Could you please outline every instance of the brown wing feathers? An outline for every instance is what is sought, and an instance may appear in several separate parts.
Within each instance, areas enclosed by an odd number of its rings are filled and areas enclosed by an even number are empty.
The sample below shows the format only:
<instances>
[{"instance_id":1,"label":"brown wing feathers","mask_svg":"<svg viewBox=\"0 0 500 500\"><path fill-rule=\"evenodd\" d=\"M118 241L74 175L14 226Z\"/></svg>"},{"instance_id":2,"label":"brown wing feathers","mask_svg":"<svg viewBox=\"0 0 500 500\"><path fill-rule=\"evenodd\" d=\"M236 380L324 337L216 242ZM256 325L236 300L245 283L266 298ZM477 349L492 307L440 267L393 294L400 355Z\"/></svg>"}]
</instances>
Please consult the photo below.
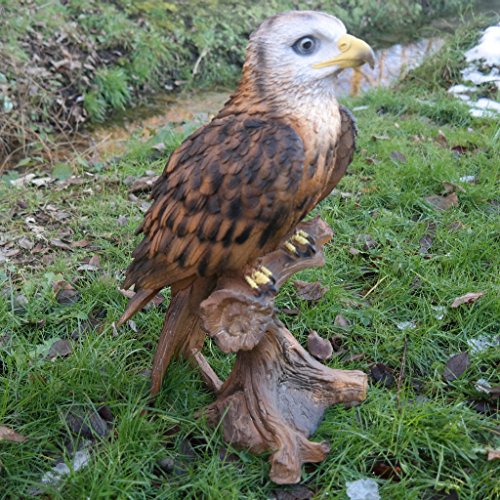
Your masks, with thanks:
<instances>
[{"instance_id":1,"label":"brown wing feathers","mask_svg":"<svg viewBox=\"0 0 500 500\"><path fill-rule=\"evenodd\" d=\"M301 186L304 163L304 146L301 139L291 127L277 121L271 122L243 115L216 119L186 140L171 158L152 192L153 202L140 229L145 236L133 254L134 260L128 268L124 288L136 284L137 294L129 304L122 320L124 321L142 307L159 290L167 285L198 276L212 276L226 268L238 269L248 261L279 242L289 228L301 219L294 209L295 194Z\"/></svg>"}]
</instances>

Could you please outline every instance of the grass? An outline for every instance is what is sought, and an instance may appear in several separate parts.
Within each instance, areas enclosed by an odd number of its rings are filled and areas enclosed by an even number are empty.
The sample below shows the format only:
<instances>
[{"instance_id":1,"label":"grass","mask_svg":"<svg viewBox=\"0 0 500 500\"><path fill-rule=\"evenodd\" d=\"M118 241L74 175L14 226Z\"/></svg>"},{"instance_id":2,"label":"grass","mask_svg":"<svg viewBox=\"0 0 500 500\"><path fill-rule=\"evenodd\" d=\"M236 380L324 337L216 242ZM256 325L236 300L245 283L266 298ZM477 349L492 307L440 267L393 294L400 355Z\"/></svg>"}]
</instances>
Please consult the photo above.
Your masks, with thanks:
<instances>
[{"instance_id":1,"label":"grass","mask_svg":"<svg viewBox=\"0 0 500 500\"><path fill-rule=\"evenodd\" d=\"M294 9L326 10L344 19L351 33L384 43L415 37L420 27L431 20L464 12L470 14L478 3L465 0L427 1L393 0L387 3L376 0L354 0L334 3L323 0L260 0L249 3L241 0L194 0L175 2L160 0L63 0L35 0L28 2L0 0L0 59L2 63L0 69L0 170L7 162L16 164L20 152L36 155L43 145L50 148L53 133L68 133L81 128L82 124L101 122L116 112L142 102L154 92L177 89L233 85L238 78L248 36L265 18L278 12Z\"/></svg>"},{"instance_id":2,"label":"grass","mask_svg":"<svg viewBox=\"0 0 500 500\"><path fill-rule=\"evenodd\" d=\"M498 123L471 118L466 108L438 88L421 90L411 83L396 90L376 90L346 103L355 110L360 131L358 154L336 192L316 210L333 228L336 235L326 249L327 263L323 268L303 272L296 277L329 286L327 294L314 306L300 301L289 283L278 296L278 307L299 308L300 315L281 317L303 345L310 330L317 330L324 338L339 337L346 352L327 363L332 367L369 371L374 363L384 363L397 380L403 371L401 388L371 382L367 400L357 408L330 407L314 438L330 441L332 451L322 464L304 467L302 483L320 498L345 498L345 482L369 476L378 481L382 498L429 498L437 492L456 491L461 499L494 499L500 494L495 462L487 462L486 449L498 448L497 403L473 386L479 378L499 386L498 349L470 352L470 367L451 383L443 380L443 370L450 355L469 350L468 340L483 337L493 340L499 329L498 268L498 186L499 146ZM148 380L143 371L149 367L165 309L165 304L136 315L136 331L128 325L114 335L112 324L124 310L126 299L117 291L137 240L130 236L143 217L140 207L147 196L130 201L125 180L152 170L160 172L168 154L183 137L167 129L159 132L167 148L161 157L149 144L133 143L127 157L106 164L74 163L71 168L85 183L37 188L32 185L12 189L6 176L0 186L0 210L5 214L2 250L18 248L21 253L7 258L0 274L0 361L0 422L28 437L25 443L0 442L0 498L28 497L38 487L54 498L269 498L278 487L269 482L267 458L232 449L238 460L220 459L220 450L226 446L218 432L194 417L197 411L212 400L196 372L183 362L172 364L155 407L147 417L140 414L147 405ZM87 412L106 405L114 416L112 431L105 437L95 438L88 466L65 477L57 487L39 485L41 476L63 458L71 463L69 447L83 440L70 430L66 415L69 410ZM444 211L435 210L424 198L443 192L443 182L456 184L459 204ZM206 355L220 376L228 375L233 360L207 343ZM80 294L72 304L58 303L53 284L63 278ZM69 339L73 351L67 358L46 359L47 347L59 338ZM380 462L401 468L399 483L372 475L373 464ZM473 290L486 293L476 303L451 309L453 299ZM87 239L88 246L65 251L49 241L64 239L70 243ZM158 474L157 460L171 458L177 463L173 474ZM100 258L99 271L77 270L83 261L97 254ZM335 315L342 314L351 324L344 329L334 324ZM433 240L427 255L419 252L425 235ZM30 217L43 229L43 238L37 240ZM26 251L19 241L22 236L38 246ZM370 235L376 244L365 249L363 235ZM475 183L461 182L461 176L475 176ZM402 329L402 322L413 322L413 327ZM440 320L434 307L444 307ZM188 437L195 453L185 448ZM362 251L352 256L350 248Z\"/></svg>"}]
</instances>

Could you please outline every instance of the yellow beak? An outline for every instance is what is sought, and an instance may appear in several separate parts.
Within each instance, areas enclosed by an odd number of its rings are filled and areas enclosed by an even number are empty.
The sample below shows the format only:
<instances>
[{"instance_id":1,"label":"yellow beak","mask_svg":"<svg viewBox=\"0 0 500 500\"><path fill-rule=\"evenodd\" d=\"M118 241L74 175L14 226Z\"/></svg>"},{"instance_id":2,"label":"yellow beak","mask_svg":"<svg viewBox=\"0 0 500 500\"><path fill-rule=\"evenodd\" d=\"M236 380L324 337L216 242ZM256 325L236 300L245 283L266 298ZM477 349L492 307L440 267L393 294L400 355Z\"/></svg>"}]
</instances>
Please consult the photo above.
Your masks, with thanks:
<instances>
[{"instance_id":1,"label":"yellow beak","mask_svg":"<svg viewBox=\"0 0 500 500\"><path fill-rule=\"evenodd\" d=\"M375 56L373 50L366 42L351 35L347 34L341 37L338 42L337 45L341 53L335 58L319 63L313 65L313 68L317 69L326 67L336 65L341 69L360 66L367 62L373 70L375 63Z\"/></svg>"}]
</instances>

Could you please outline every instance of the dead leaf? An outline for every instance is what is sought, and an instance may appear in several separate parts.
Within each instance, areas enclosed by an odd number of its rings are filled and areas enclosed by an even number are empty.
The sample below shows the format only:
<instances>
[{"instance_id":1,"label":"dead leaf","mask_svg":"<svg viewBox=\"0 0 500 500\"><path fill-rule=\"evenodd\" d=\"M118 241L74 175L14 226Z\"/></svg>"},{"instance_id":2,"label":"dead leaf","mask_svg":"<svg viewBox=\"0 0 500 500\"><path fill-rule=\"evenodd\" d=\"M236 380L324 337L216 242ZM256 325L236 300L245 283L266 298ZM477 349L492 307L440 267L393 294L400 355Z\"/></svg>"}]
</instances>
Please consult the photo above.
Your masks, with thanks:
<instances>
[{"instance_id":1,"label":"dead leaf","mask_svg":"<svg viewBox=\"0 0 500 500\"><path fill-rule=\"evenodd\" d=\"M90 265L94 266L98 268L100 267L100 257L97 255L95 255L91 257L88 263Z\"/></svg>"},{"instance_id":2,"label":"dead leaf","mask_svg":"<svg viewBox=\"0 0 500 500\"><path fill-rule=\"evenodd\" d=\"M336 326L342 328L348 328L350 327L350 323L343 315L339 314L335 316L334 322L334 326Z\"/></svg>"},{"instance_id":3,"label":"dead leaf","mask_svg":"<svg viewBox=\"0 0 500 500\"><path fill-rule=\"evenodd\" d=\"M118 289L119 293L125 297L129 299L130 299L135 296L136 292L132 290L127 290L119 288Z\"/></svg>"},{"instance_id":4,"label":"dead leaf","mask_svg":"<svg viewBox=\"0 0 500 500\"><path fill-rule=\"evenodd\" d=\"M144 176L133 180L130 184L129 193L139 193L151 191L154 184L159 177L155 175L153 176ZM127 184L127 179L125 179L125 184Z\"/></svg>"},{"instance_id":5,"label":"dead leaf","mask_svg":"<svg viewBox=\"0 0 500 500\"><path fill-rule=\"evenodd\" d=\"M175 463L173 459L169 457L168 457L157 460L154 472L156 476L161 476L162 473L166 474L170 474L174 471Z\"/></svg>"},{"instance_id":6,"label":"dead leaf","mask_svg":"<svg viewBox=\"0 0 500 500\"><path fill-rule=\"evenodd\" d=\"M408 321L405 321L397 322L396 325L399 330L404 331L411 329L415 329L416 327L416 322L412 320Z\"/></svg>"},{"instance_id":7,"label":"dead leaf","mask_svg":"<svg viewBox=\"0 0 500 500\"><path fill-rule=\"evenodd\" d=\"M26 310L28 308L29 302L26 296L22 294L19 294L15 296L14 301L14 311L17 312L22 312Z\"/></svg>"},{"instance_id":8,"label":"dead leaf","mask_svg":"<svg viewBox=\"0 0 500 500\"><path fill-rule=\"evenodd\" d=\"M469 401L472 405L473 408L479 413L487 415L492 415L498 412L497 411L496 405L494 406L490 403L486 401L482 400L476 400L474 401Z\"/></svg>"},{"instance_id":9,"label":"dead leaf","mask_svg":"<svg viewBox=\"0 0 500 500\"><path fill-rule=\"evenodd\" d=\"M227 463L234 463L241 464L241 461L237 454L233 452L231 452L225 447L220 447L219 450L219 459Z\"/></svg>"},{"instance_id":10,"label":"dead leaf","mask_svg":"<svg viewBox=\"0 0 500 500\"><path fill-rule=\"evenodd\" d=\"M485 294L483 293L485 292L469 292L462 296L455 298L452 304L451 303L451 308L456 308L463 304L467 304L472 303L476 301Z\"/></svg>"},{"instance_id":11,"label":"dead leaf","mask_svg":"<svg viewBox=\"0 0 500 500\"><path fill-rule=\"evenodd\" d=\"M16 443L22 443L26 441L28 438L18 433L14 430L6 426L1 426L0 424L0 441L6 441Z\"/></svg>"},{"instance_id":12,"label":"dead leaf","mask_svg":"<svg viewBox=\"0 0 500 500\"><path fill-rule=\"evenodd\" d=\"M448 146L448 141L446 137L446 136L442 130L439 130L438 133L436 140L441 146L446 147Z\"/></svg>"},{"instance_id":13,"label":"dead leaf","mask_svg":"<svg viewBox=\"0 0 500 500\"><path fill-rule=\"evenodd\" d=\"M77 302L80 300L81 296L79 292L73 289L61 289L56 296L56 299L59 304L66 305L72 304Z\"/></svg>"},{"instance_id":14,"label":"dead leaf","mask_svg":"<svg viewBox=\"0 0 500 500\"><path fill-rule=\"evenodd\" d=\"M466 154L469 150L470 149L466 146L461 145L458 145L454 146L450 149L458 156L460 156Z\"/></svg>"},{"instance_id":15,"label":"dead leaf","mask_svg":"<svg viewBox=\"0 0 500 500\"><path fill-rule=\"evenodd\" d=\"M68 475L72 472L76 472L87 465L90 460L90 456L88 450L78 450L72 459L71 469L66 463L62 462L57 463L53 468L42 476L41 481L44 484L57 485L62 480L64 476Z\"/></svg>"},{"instance_id":16,"label":"dead leaf","mask_svg":"<svg viewBox=\"0 0 500 500\"><path fill-rule=\"evenodd\" d=\"M476 182L476 177L473 175L467 175L460 177L459 180L461 182L467 183L471 183L472 184Z\"/></svg>"},{"instance_id":17,"label":"dead leaf","mask_svg":"<svg viewBox=\"0 0 500 500\"><path fill-rule=\"evenodd\" d=\"M358 243L358 244L362 244L364 249L367 251L376 247L378 244L374 238L369 234L360 234L356 239Z\"/></svg>"},{"instance_id":18,"label":"dead leaf","mask_svg":"<svg viewBox=\"0 0 500 500\"><path fill-rule=\"evenodd\" d=\"M497 386L493 386L491 389L490 394L492 400L499 399L500 397L500 387L498 384Z\"/></svg>"},{"instance_id":19,"label":"dead leaf","mask_svg":"<svg viewBox=\"0 0 500 500\"><path fill-rule=\"evenodd\" d=\"M107 423L97 412L92 409L90 409L83 413L79 411L69 411L65 417L65 420L70 430L75 434L80 435L89 439L93 439L96 437L104 437L110 432Z\"/></svg>"},{"instance_id":20,"label":"dead leaf","mask_svg":"<svg viewBox=\"0 0 500 500\"><path fill-rule=\"evenodd\" d=\"M370 372L371 376L375 382L380 383L388 388L393 386L395 380L392 374L390 369L385 364L381 363L377 363L371 367Z\"/></svg>"},{"instance_id":21,"label":"dead leaf","mask_svg":"<svg viewBox=\"0 0 500 500\"><path fill-rule=\"evenodd\" d=\"M316 359L323 360L331 359L333 352L333 347L331 343L327 340L322 338L316 331L312 330L309 334L307 340L307 348L310 354L316 358Z\"/></svg>"},{"instance_id":22,"label":"dead leaf","mask_svg":"<svg viewBox=\"0 0 500 500\"><path fill-rule=\"evenodd\" d=\"M420 240L420 247L419 252L421 255L428 256L428 252L432 246L433 240L436 230L436 224L430 223L427 227L426 232Z\"/></svg>"},{"instance_id":23,"label":"dead leaf","mask_svg":"<svg viewBox=\"0 0 500 500\"><path fill-rule=\"evenodd\" d=\"M364 358L366 354L367 353L355 353L351 354L348 354L343 357L342 360L344 363L348 363L358 361Z\"/></svg>"},{"instance_id":24,"label":"dead leaf","mask_svg":"<svg viewBox=\"0 0 500 500\"><path fill-rule=\"evenodd\" d=\"M482 378L477 380L474 384L475 389L479 392L482 392L489 395L492 391L492 387L490 383L485 379Z\"/></svg>"},{"instance_id":25,"label":"dead leaf","mask_svg":"<svg viewBox=\"0 0 500 500\"><path fill-rule=\"evenodd\" d=\"M50 242L51 245L57 248L59 248L70 251L72 250L72 247L68 244L58 239L51 239Z\"/></svg>"},{"instance_id":26,"label":"dead leaf","mask_svg":"<svg viewBox=\"0 0 500 500\"><path fill-rule=\"evenodd\" d=\"M452 207L455 207L459 205L458 195L454 192L446 196L435 195L427 196L425 199L433 208L444 211Z\"/></svg>"},{"instance_id":27,"label":"dead leaf","mask_svg":"<svg viewBox=\"0 0 500 500\"><path fill-rule=\"evenodd\" d=\"M182 439L179 446L179 450L182 455L189 460L193 460L197 458L197 454L189 437L185 437L187 438Z\"/></svg>"},{"instance_id":28,"label":"dead leaf","mask_svg":"<svg viewBox=\"0 0 500 500\"><path fill-rule=\"evenodd\" d=\"M487 459L488 461L499 460L500 458L500 450L496 449L489 449L488 452Z\"/></svg>"},{"instance_id":29,"label":"dead leaf","mask_svg":"<svg viewBox=\"0 0 500 500\"><path fill-rule=\"evenodd\" d=\"M376 461L372 468L372 473L379 477L383 479L389 479L398 482L401 480L402 468L398 465L393 465L385 461Z\"/></svg>"},{"instance_id":30,"label":"dead leaf","mask_svg":"<svg viewBox=\"0 0 500 500\"><path fill-rule=\"evenodd\" d=\"M407 160L406 156L402 153L398 151L394 151L390 153L390 158L393 160L398 163L405 163L408 161Z\"/></svg>"},{"instance_id":31,"label":"dead leaf","mask_svg":"<svg viewBox=\"0 0 500 500\"><path fill-rule=\"evenodd\" d=\"M54 180L53 177L47 176L45 177L39 178L35 178L31 180L31 184L35 185L37 187L44 187L55 181Z\"/></svg>"},{"instance_id":32,"label":"dead leaf","mask_svg":"<svg viewBox=\"0 0 500 500\"><path fill-rule=\"evenodd\" d=\"M311 302L315 302L321 299L326 292L328 291L328 287L322 286L320 282L307 282L299 280L295 280L293 283L296 289L298 297L303 300Z\"/></svg>"},{"instance_id":33,"label":"dead leaf","mask_svg":"<svg viewBox=\"0 0 500 500\"><path fill-rule=\"evenodd\" d=\"M353 247L350 247L349 249L349 253L352 255L356 256L361 254L362 252L359 250Z\"/></svg>"},{"instance_id":34,"label":"dead leaf","mask_svg":"<svg viewBox=\"0 0 500 500\"><path fill-rule=\"evenodd\" d=\"M457 231L461 230L466 229L466 227L462 222L458 221L455 221L451 223L446 227L451 231Z\"/></svg>"},{"instance_id":35,"label":"dead leaf","mask_svg":"<svg viewBox=\"0 0 500 500\"><path fill-rule=\"evenodd\" d=\"M104 405L100 407L97 410L99 414L106 422L110 423L114 423L114 416L110 407L106 405Z\"/></svg>"},{"instance_id":36,"label":"dead leaf","mask_svg":"<svg viewBox=\"0 0 500 500\"><path fill-rule=\"evenodd\" d=\"M291 316L297 316L300 314L300 310L297 308L285 308L287 307L280 309L280 312L286 315Z\"/></svg>"},{"instance_id":37,"label":"dead leaf","mask_svg":"<svg viewBox=\"0 0 500 500\"><path fill-rule=\"evenodd\" d=\"M365 158L365 162L370 165L376 165L380 163L380 159L379 161L376 156L370 156Z\"/></svg>"},{"instance_id":38,"label":"dead leaf","mask_svg":"<svg viewBox=\"0 0 500 500\"><path fill-rule=\"evenodd\" d=\"M71 246L74 248L82 248L86 247L91 243L87 240L83 239L84 240L75 241L71 243Z\"/></svg>"},{"instance_id":39,"label":"dead leaf","mask_svg":"<svg viewBox=\"0 0 500 500\"><path fill-rule=\"evenodd\" d=\"M47 359L53 360L59 357L65 357L69 356L72 352L72 346L69 340L61 339L54 342L51 347L47 355Z\"/></svg>"},{"instance_id":40,"label":"dead leaf","mask_svg":"<svg viewBox=\"0 0 500 500\"><path fill-rule=\"evenodd\" d=\"M100 269L100 259L98 255L94 255L87 262L83 261L85 262L76 269L79 271L88 271L92 272L96 271Z\"/></svg>"},{"instance_id":41,"label":"dead leaf","mask_svg":"<svg viewBox=\"0 0 500 500\"><path fill-rule=\"evenodd\" d=\"M163 296L157 293L145 307L146 310L150 307L154 306L158 306L162 304L164 300ZM130 299L135 296L136 292L132 290L126 290L119 288L118 289L119 293L125 297L129 299Z\"/></svg>"},{"instance_id":42,"label":"dead leaf","mask_svg":"<svg viewBox=\"0 0 500 500\"><path fill-rule=\"evenodd\" d=\"M31 250L34 246L34 242L28 238L24 237L17 241L17 245L22 248L26 250Z\"/></svg>"},{"instance_id":43,"label":"dead leaf","mask_svg":"<svg viewBox=\"0 0 500 500\"><path fill-rule=\"evenodd\" d=\"M79 292L75 290L73 286L69 283L63 280L59 280L53 283L53 290L56 295L56 299L59 304L68 305L77 302L81 297Z\"/></svg>"},{"instance_id":44,"label":"dead leaf","mask_svg":"<svg viewBox=\"0 0 500 500\"><path fill-rule=\"evenodd\" d=\"M314 492L304 486L300 485L295 485L284 489L276 489L272 492L274 500L308 500L313 498Z\"/></svg>"},{"instance_id":45,"label":"dead leaf","mask_svg":"<svg viewBox=\"0 0 500 500\"><path fill-rule=\"evenodd\" d=\"M419 242L420 244L419 253L424 256L429 257L429 253L428 253L432 245L433 241L433 235L429 233L427 233L421 238Z\"/></svg>"},{"instance_id":46,"label":"dead leaf","mask_svg":"<svg viewBox=\"0 0 500 500\"><path fill-rule=\"evenodd\" d=\"M343 346L342 348L344 340L341 336L337 335L333 336L330 340L331 346L332 344L333 349L337 354L341 354L344 351Z\"/></svg>"},{"instance_id":47,"label":"dead leaf","mask_svg":"<svg viewBox=\"0 0 500 500\"><path fill-rule=\"evenodd\" d=\"M455 184L451 182L447 182L446 181L442 182L445 194L448 194L456 192L461 192L465 193L466 191L463 187Z\"/></svg>"},{"instance_id":48,"label":"dead leaf","mask_svg":"<svg viewBox=\"0 0 500 500\"><path fill-rule=\"evenodd\" d=\"M469 356L467 352L463 352L450 357L446 364L443 374L444 379L449 382L455 380L465 372L469 365Z\"/></svg>"},{"instance_id":49,"label":"dead leaf","mask_svg":"<svg viewBox=\"0 0 500 500\"><path fill-rule=\"evenodd\" d=\"M123 226L123 225L127 224L128 220L128 217L121 215L117 218L117 223L119 226Z\"/></svg>"}]
</instances>

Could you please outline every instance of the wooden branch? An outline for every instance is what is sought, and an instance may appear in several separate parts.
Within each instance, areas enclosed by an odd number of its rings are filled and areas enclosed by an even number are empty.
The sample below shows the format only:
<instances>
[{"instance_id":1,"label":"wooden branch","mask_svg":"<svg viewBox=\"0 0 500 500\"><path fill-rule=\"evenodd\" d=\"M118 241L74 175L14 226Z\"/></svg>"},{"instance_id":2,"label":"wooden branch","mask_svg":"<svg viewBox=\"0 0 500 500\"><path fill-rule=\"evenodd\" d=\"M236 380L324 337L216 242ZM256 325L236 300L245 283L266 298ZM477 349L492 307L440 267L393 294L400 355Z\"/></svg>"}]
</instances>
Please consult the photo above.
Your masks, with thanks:
<instances>
[{"instance_id":1,"label":"wooden branch","mask_svg":"<svg viewBox=\"0 0 500 500\"><path fill-rule=\"evenodd\" d=\"M274 315L274 295L268 292L256 297L241 276L224 276L219 280L217 288L200 306L200 325L224 352L237 352L237 358L230 376L220 389L217 400L206 409L207 419L215 426L221 422L225 440L237 446L259 453L270 451L271 470L270 477L275 483L290 484L300 481L301 467L304 462L318 462L324 459L329 450L327 443L315 443L307 439L317 428L327 407L334 403L357 404L366 397L367 376L359 371L333 370L320 363L304 350L291 334ZM297 226L312 237L317 248L316 253L308 257L298 257L283 249L278 249L259 260L254 266L262 265L271 271L278 287L296 272L305 268L323 265L324 259L321 246L332 238L332 231L321 219L317 218Z\"/></svg>"},{"instance_id":2,"label":"wooden branch","mask_svg":"<svg viewBox=\"0 0 500 500\"><path fill-rule=\"evenodd\" d=\"M367 377L363 372L335 370L321 364L305 351L286 328L280 322L276 322L255 349L247 352L240 351L230 376L223 386L216 401L206 409L207 419L215 426L222 420L224 439L236 446L258 453L272 451L270 479L279 484L292 484L300 481L301 467L303 462L318 462L324 459L330 448L326 443L311 442L307 439L317 428L327 407L334 403L355 404L365 400L367 388Z\"/></svg>"},{"instance_id":3,"label":"wooden branch","mask_svg":"<svg viewBox=\"0 0 500 500\"><path fill-rule=\"evenodd\" d=\"M292 274L302 269L325 264L322 247L332 236L332 231L320 218L300 224L297 228L308 233L317 250L309 255L296 256L281 248L263 257L239 274L234 273L222 275L213 291L213 283L200 278L187 288L173 292L153 364L151 394L156 396L168 365L173 356L182 354L198 366L206 383L217 395L217 400L204 410L208 420L215 426L221 424L225 440L235 445L257 453L271 452L271 480L284 485L300 481L301 467L304 462L317 462L324 459L329 450L328 444L309 441L308 437L316 430L327 407L338 402L349 406L360 403L366 396L367 376L359 371L332 370L319 362L306 352L274 314L274 292L264 290L257 296L246 282L243 276L261 265L271 271L278 289ZM237 352L236 362L228 379L223 384L201 353L205 334L211 337L223 352Z\"/></svg>"}]
</instances>

